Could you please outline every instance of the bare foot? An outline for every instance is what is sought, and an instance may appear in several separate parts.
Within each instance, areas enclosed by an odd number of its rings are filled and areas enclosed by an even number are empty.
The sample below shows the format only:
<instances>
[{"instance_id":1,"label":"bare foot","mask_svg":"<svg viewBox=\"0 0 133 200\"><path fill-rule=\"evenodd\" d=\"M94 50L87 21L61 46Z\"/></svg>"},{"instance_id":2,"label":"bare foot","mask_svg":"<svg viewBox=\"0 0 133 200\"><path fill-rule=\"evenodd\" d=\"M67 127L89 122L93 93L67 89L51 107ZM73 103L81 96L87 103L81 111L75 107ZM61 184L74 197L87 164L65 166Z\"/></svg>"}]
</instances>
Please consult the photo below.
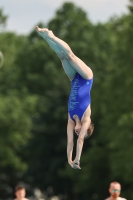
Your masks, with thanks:
<instances>
[{"instance_id":1,"label":"bare foot","mask_svg":"<svg viewBox=\"0 0 133 200\"><path fill-rule=\"evenodd\" d=\"M48 38L52 38L54 36L53 32L49 30L46 28L40 28L37 26L36 25L36 30L40 36L41 36L45 39Z\"/></svg>"}]
</instances>

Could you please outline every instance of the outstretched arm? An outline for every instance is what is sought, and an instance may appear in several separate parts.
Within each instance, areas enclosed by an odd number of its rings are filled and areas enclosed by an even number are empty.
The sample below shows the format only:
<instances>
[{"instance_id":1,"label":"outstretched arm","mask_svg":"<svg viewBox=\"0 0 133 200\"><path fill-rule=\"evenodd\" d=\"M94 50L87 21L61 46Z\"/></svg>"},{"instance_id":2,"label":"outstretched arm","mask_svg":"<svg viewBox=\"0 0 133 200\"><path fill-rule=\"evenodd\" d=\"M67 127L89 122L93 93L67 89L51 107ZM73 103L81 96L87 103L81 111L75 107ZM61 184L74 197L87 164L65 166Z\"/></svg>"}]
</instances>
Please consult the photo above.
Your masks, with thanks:
<instances>
[{"instance_id":1,"label":"outstretched arm","mask_svg":"<svg viewBox=\"0 0 133 200\"><path fill-rule=\"evenodd\" d=\"M72 162L76 163L80 163L80 160L83 147L84 142L84 138L87 132L88 126L89 128L90 121L89 120L85 122L83 122L81 130L79 136L77 140L76 155L75 160Z\"/></svg>"},{"instance_id":2,"label":"outstretched arm","mask_svg":"<svg viewBox=\"0 0 133 200\"><path fill-rule=\"evenodd\" d=\"M73 137L74 123L73 123L68 120L67 129L67 154L68 162L72 168L72 157L74 142L73 141Z\"/></svg>"}]
</instances>

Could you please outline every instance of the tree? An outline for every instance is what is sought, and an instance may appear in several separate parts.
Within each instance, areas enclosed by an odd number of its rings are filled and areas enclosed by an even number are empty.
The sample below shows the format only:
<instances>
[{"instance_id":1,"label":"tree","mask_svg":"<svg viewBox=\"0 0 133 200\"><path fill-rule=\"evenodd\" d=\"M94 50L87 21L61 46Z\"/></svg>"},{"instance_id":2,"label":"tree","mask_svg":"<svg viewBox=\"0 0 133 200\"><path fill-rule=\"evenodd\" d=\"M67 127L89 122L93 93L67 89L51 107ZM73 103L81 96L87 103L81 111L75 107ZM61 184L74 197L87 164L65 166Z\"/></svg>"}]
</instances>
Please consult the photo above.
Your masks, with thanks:
<instances>
[{"instance_id":1,"label":"tree","mask_svg":"<svg viewBox=\"0 0 133 200\"><path fill-rule=\"evenodd\" d=\"M95 182L102 176L99 172L108 171L108 158L103 153L106 148L102 149L106 140L103 142L101 137L97 143L98 138L91 139L91 142L88 141L84 150L82 161L84 166L83 173L76 176L77 172L71 170L67 163L66 154L66 136L61 133L66 133L67 113L67 102L69 93L70 85L67 78L66 78L62 69L58 67L61 63L55 54L45 42L43 39L38 37L34 30L29 36L30 44L25 47L18 58L19 66L23 65L20 59L24 60L25 55L28 55L27 59L25 58L26 69L21 67L23 80L27 79L26 84L28 83L29 92L36 93L39 97L38 112L39 110L39 117L34 120L33 138L29 146L29 156L26 160L30 162L28 173L29 178L34 185L37 186L43 190L43 188L52 187L56 195L60 193L60 192L69 198L78 199L84 194L84 198L88 198L88 190L91 198L97 190L94 186ZM97 99L101 95L102 83L99 87L99 81L107 71L105 67L107 64L108 52L110 52L111 42L105 33L109 33L108 27L99 24L97 27L93 26L88 19L85 12L71 3L65 3L56 13L55 18L50 21L47 27L52 30L54 34L66 41L70 46L75 54L89 64L97 75L96 82L93 91ZM99 162L103 162L105 158L107 162L106 166L100 165L99 170L97 173L98 177L96 175L92 187L88 188L87 181L92 182L92 176L86 173L91 167L92 174L94 174L94 165L98 167ZM99 118L96 117L101 115L101 110L98 108L102 101L102 97L94 108L94 112L93 117L97 124L96 130L100 133L99 124ZM99 158L94 157L98 149L101 153ZM101 32L101 40L98 39L97 31ZM101 68L94 65L95 61L99 64L100 63ZM92 164L88 163L88 153ZM104 45L106 48L102 53L100 48L103 49ZM98 192L101 193L100 189L103 185L101 185ZM86 185L86 188L82 182L83 180ZM39 148L33 150L35 146ZM95 146L98 142L99 147ZM87 150L90 146L92 149ZM30 72L30 76L26 74ZM104 186L108 182L104 182ZM31 61L29 62L29 57ZM36 173L38 171L41 173Z\"/></svg>"},{"instance_id":2,"label":"tree","mask_svg":"<svg viewBox=\"0 0 133 200\"><path fill-rule=\"evenodd\" d=\"M130 13L119 18L112 18L105 24L101 24L93 25L89 20L85 12L71 3L65 3L58 9L54 18L47 25L39 24L52 30L54 34L66 41L70 46L75 54L91 67L94 73L94 82L91 94L92 98L92 117L95 127L94 133L90 139L85 142L81 163L82 171L72 170L67 163L66 154L66 142L67 104L70 88L70 84L68 79L63 71L60 61L54 52L42 38L33 30L28 37L22 36L18 36L12 33L4 33L0 34L0 39L1 49L5 57L5 62L0 74L1 85L0 90L1 95L0 100L0 118L1 122L0 129L1 133L0 138L1 143L0 148L0 156L1 160L0 169L0 180L4 181L3 187L1 191L7 192L5 188L10 185L13 188L16 183L21 179L30 184L32 188L38 187L50 197L53 193L61 196L61 200L70 199L76 200L81 199L105 199L108 194L108 186L110 182L116 180L120 182L124 188L123 195L127 198L132 197L131 185L132 183L132 147L131 143L132 139L132 125L131 121L133 117L132 108L132 90L133 86L132 75L132 40L133 31L132 27L133 19L133 7L132 2L129 6ZM4 199L8 194L3 194Z\"/></svg>"},{"instance_id":3,"label":"tree","mask_svg":"<svg viewBox=\"0 0 133 200\"><path fill-rule=\"evenodd\" d=\"M4 9L0 8L0 28L4 27L6 24L6 23L8 16L6 15L4 15L3 10Z\"/></svg>"},{"instance_id":4,"label":"tree","mask_svg":"<svg viewBox=\"0 0 133 200\"><path fill-rule=\"evenodd\" d=\"M36 97L31 95L27 93L25 88L22 86L21 91L17 89L17 85L19 82L18 78L19 70L19 66L15 65L15 63L17 52L21 47L21 42L23 43L24 38L16 36L14 33L4 33L4 32L0 34L0 39L1 49L4 55L5 61L3 66L0 70L0 119L1 123L0 124L0 182L2 186L0 190L1 194L1 199L5 198L11 195L12 190L17 182L17 181L21 179L28 166L23 157L23 152L24 148L28 141L31 136L32 122L32 116L35 110L36 101Z\"/></svg>"}]
</instances>

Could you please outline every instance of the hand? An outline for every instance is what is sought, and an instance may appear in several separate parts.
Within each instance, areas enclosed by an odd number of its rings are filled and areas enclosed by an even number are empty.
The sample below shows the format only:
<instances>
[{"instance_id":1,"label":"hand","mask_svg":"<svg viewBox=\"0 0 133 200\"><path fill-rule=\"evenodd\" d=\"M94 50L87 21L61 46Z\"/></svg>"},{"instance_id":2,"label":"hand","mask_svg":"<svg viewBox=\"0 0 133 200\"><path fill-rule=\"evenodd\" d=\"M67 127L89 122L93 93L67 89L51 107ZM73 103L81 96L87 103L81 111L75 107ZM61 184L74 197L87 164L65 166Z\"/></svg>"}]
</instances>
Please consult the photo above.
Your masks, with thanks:
<instances>
[{"instance_id":1,"label":"hand","mask_svg":"<svg viewBox=\"0 0 133 200\"><path fill-rule=\"evenodd\" d=\"M68 161L69 165L73 168L73 162L72 161Z\"/></svg>"},{"instance_id":2,"label":"hand","mask_svg":"<svg viewBox=\"0 0 133 200\"><path fill-rule=\"evenodd\" d=\"M81 169L80 164L80 162L75 160L72 162L72 168L77 169Z\"/></svg>"}]
</instances>

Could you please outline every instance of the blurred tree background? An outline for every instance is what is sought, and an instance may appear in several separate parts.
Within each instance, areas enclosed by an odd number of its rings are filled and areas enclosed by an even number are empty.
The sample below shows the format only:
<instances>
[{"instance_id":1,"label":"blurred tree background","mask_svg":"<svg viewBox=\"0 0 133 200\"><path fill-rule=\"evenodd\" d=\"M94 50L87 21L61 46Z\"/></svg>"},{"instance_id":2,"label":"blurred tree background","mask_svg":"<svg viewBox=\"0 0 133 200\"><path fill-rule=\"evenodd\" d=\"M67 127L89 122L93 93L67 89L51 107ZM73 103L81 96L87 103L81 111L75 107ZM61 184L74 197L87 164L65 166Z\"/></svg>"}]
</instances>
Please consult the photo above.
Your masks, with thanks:
<instances>
[{"instance_id":1,"label":"blurred tree background","mask_svg":"<svg viewBox=\"0 0 133 200\"><path fill-rule=\"evenodd\" d=\"M129 13L120 17L114 17L104 24L99 23L95 25L88 19L86 12L72 3L64 3L56 12L54 18L50 20L48 24L38 23L39 27L47 27L53 31L55 35L68 43L75 54L91 67L94 73L94 82L91 94L92 98L92 120L95 126L94 133L90 139L85 141L81 162L82 171L74 170L67 165L66 150L66 145L67 103L70 90L70 83L63 70L60 61L54 52L42 38L34 30L26 36L4 31L4 27L8 18L0 8L0 50L4 56L4 64L0 71L0 178L0 200L13 198L13 191L15 186L19 183L25 184L29 196L34 196L33 192L35 188L39 188L44 195L46 199L50 199L53 195L57 195L60 200L100 200L105 199L108 195L108 188L111 181L119 181L122 185L122 196L132 200L133 196L133 184L132 177L133 161L132 157L133 147L132 143L133 139L133 77L133 1L131 0L129 4Z\"/></svg>"}]
</instances>

